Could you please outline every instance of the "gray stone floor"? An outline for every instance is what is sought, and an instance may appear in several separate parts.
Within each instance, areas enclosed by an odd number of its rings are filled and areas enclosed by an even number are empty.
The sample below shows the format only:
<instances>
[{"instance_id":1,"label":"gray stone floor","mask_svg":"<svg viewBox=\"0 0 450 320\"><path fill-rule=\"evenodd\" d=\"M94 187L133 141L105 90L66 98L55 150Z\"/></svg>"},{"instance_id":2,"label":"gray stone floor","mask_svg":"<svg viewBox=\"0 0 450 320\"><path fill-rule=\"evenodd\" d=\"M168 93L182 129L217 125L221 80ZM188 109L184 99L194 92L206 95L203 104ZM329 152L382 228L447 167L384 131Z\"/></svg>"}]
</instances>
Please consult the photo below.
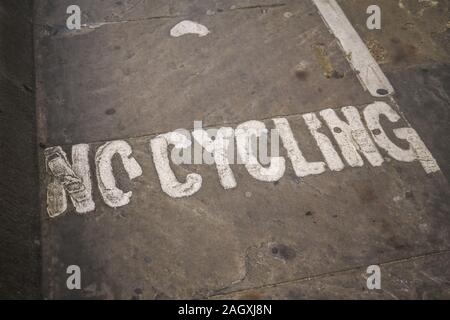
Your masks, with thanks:
<instances>
[{"instance_id":1,"label":"gray stone floor","mask_svg":"<svg viewBox=\"0 0 450 320\"><path fill-rule=\"evenodd\" d=\"M41 294L40 285L40 277L41 263L39 257L40 247L39 184L36 127L36 115L34 97L34 67L33 44L33 26L32 21L33 7L30 1L1 0L0 6L0 151L0 299L40 298Z\"/></svg>"},{"instance_id":2,"label":"gray stone floor","mask_svg":"<svg viewBox=\"0 0 450 320\"><path fill-rule=\"evenodd\" d=\"M396 89L394 98L378 99L365 92L334 37L328 30L311 1L246 0L216 1L71 1L38 0L35 9L36 91L39 123L42 219L43 287L47 298L158 299L176 298L295 299L333 298L344 299L436 299L450 298L449 254L450 250L449 151L449 94L448 2L441 1L434 7L425 1L420 8L411 1L378 1L338 1ZM171 165L180 181L189 173L199 173L204 180L201 189L190 197L175 199L162 192L150 149L150 140L161 134L181 128L192 130L196 120L208 127L236 127L245 121L258 120L273 128L272 118L285 117L289 122L301 149L311 162L323 159L302 117L306 113L353 105L360 112L375 101L384 101L396 109L398 104L403 118L395 127L411 125L420 135L443 171L427 175L418 161L410 163L395 161L383 153L385 163L375 168L365 161L364 166L298 178L283 148L281 156L286 158L286 173L278 182L261 182L251 177L243 165L231 165L238 187L224 191L214 165ZM64 214L50 219L46 211L46 188L51 179L46 172L43 149L60 145L70 158L72 145L89 144L95 211L78 215L70 202ZM125 140L132 147L132 155L142 168L142 175L130 181L119 158L114 157L112 163L118 186L133 193L130 204L113 209L105 204L97 186L94 158L96 152L106 141ZM204 37L189 35L176 38L170 36L170 29L186 18L208 26L211 33ZM365 26L367 5L378 3L383 11L383 30L370 32ZM68 31L65 27L66 7L77 3L82 10L82 31ZM66 267L78 264L82 271L82 291L69 291L66 286ZM382 272L382 290L368 290L366 286L366 267L379 264ZM332 140L334 133L324 127L321 131Z\"/></svg>"}]
</instances>

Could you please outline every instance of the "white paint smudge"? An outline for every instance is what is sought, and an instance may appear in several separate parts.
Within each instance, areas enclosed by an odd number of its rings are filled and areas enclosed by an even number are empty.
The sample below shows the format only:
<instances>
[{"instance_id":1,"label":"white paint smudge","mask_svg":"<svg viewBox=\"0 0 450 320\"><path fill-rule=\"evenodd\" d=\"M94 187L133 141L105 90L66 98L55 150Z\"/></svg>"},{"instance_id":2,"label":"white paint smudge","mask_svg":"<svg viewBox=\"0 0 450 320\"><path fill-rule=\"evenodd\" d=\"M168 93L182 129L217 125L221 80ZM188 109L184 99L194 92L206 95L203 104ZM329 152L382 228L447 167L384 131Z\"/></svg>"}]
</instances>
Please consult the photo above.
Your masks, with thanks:
<instances>
[{"instance_id":1,"label":"white paint smudge","mask_svg":"<svg viewBox=\"0 0 450 320\"><path fill-rule=\"evenodd\" d=\"M286 118L276 118L278 119L273 119L275 126L279 133L284 146L286 148L288 155L290 159L295 172L298 177L303 177L311 175L316 175L325 172L325 162L308 162L303 155L302 151L299 149L298 144L295 138L291 128Z\"/></svg>"},{"instance_id":2,"label":"white paint smudge","mask_svg":"<svg viewBox=\"0 0 450 320\"><path fill-rule=\"evenodd\" d=\"M50 217L55 217L60 215L66 211L67 207L67 201L66 192L68 193L77 213L87 213L95 210L95 204L92 198L92 186L88 156L89 150L89 145L85 144L81 144L72 146L72 167L68 162L66 153L59 147L53 147L45 150L46 165L47 171L52 177L50 182L47 187L47 211Z\"/></svg>"},{"instance_id":3,"label":"white paint smudge","mask_svg":"<svg viewBox=\"0 0 450 320\"><path fill-rule=\"evenodd\" d=\"M121 207L128 204L132 195L132 191L124 193L123 191L117 188L112 166L112 159L115 154L118 154L121 158L125 170L131 180L136 178L142 175L142 169L135 159L131 156L132 150L129 144L124 141L112 141L103 145L97 150L95 159L98 184L99 189L106 204L113 208Z\"/></svg>"},{"instance_id":4,"label":"white paint smudge","mask_svg":"<svg viewBox=\"0 0 450 320\"><path fill-rule=\"evenodd\" d=\"M235 131L238 152L245 165L246 168L250 175L259 181L272 182L280 180L284 174L285 170L285 159L282 157L270 157L270 164L268 168L263 167L259 162L251 145L252 137L255 138L261 137L263 135L268 133L264 123L257 121L248 121L238 126Z\"/></svg>"},{"instance_id":5,"label":"white paint smudge","mask_svg":"<svg viewBox=\"0 0 450 320\"><path fill-rule=\"evenodd\" d=\"M193 131L192 134L196 140L205 150L213 155L219 176L220 182L224 189L231 189L236 187L237 185L234 175L230 167L229 161L227 156L227 152L230 144L230 139L234 138L234 129L227 127L223 127L218 130L214 141L210 138L208 134L205 130L199 129Z\"/></svg>"},{"instance_id":6,"label":"white paint smudge","mask_svg":"<svg viewBox=\"0 0 450 320\"><path fill-rule=\"evenodd\" d=\"M316 142L323 155L330 170L335 171L340 171L344 169L344 164L329 138L324 134L318 131L322 126L321 122L314 113L304 114L303 118Z\"/></svg>"},{"instance_id":7,"label":"white paint smudge","mask_svg":"<svg viewBox=\"0 0 450 320\"><path fill-rule=\"evenodd\" d=\"M173 27L170 31L170 35L173 37L179 37L188 34L196 34L200 37L207 36L210 32L207 27L199 23L188 20L184 20L179 23Z\"/></svg>"},{"instance_id":8,"label":"white paint smudge","mask_svg":"<svg viewBox=\"0 0 450 320\"><path fill-rule=\"evenodd\" d=\"M343 155L347 162L352 167L360 167L364 165L364 162L359 153L360 152L365 156L372 166L381 166L384 160L366 130L363 124L358 110L354 107L343 107L341 110L348 122L347 123L339 119L335 111L331 109L327 109L320 112L320 114L333 134L341 150Z\"/></svg>"},{"instance_id":9,"label":"white paint smudge","mask_svg":"<svg viewBox=\"0 0 450 320\"><path fill-rule=\"evenodd\" d=\"M165 135L161 135L151 140L150 144L154 163L160 182L162 190L171 197L176 198L188 197L199 191L202 185L202 178L200 175L193 173L187 175L185 183L180 183L171 169L168 154L168 148L169 144L175 144L180 138L175 137L180 133L173 132Z\"/></svg>"}]
</instances>

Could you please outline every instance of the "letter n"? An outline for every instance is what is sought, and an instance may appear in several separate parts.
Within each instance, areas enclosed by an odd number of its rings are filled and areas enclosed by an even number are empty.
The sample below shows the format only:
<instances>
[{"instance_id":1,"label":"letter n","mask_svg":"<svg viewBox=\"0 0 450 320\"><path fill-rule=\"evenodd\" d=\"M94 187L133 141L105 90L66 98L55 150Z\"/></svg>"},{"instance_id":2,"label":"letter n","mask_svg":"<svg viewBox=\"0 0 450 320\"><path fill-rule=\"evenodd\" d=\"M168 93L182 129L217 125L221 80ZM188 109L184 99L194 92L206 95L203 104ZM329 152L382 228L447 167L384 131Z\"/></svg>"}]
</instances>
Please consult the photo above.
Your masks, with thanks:
<instances>
[{"instance_id":1,"label":"letter n","mask_svg":"<svg viewBox=\"0 0 450 320\"><path fill-rule=\"evenodd\" d=\"M47 187L47 211L50 217L57 217L66 211L67 207L67 200L66 193L68 193L77 213L87 213L95 210L95 204L92 198L92 188L90 170L88 156L89 150L89 146L85 144L80 144L72 147L72 166L68 161L66 153L59 147L53 147L45 150L45 161L47 173L51 177Z\"/></svg>"}]
</instances>

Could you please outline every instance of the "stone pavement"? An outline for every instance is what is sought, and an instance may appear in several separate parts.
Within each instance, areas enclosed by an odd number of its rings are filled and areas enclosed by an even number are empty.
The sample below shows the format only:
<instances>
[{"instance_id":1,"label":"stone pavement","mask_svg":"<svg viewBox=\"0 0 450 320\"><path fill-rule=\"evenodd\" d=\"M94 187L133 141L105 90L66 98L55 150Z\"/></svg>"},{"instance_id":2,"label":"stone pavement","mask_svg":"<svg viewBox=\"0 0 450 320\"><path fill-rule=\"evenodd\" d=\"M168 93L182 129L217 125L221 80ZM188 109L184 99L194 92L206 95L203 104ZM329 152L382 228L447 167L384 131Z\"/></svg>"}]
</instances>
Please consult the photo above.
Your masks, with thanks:
<instances>
[{"instance_id":1,"label":"stone pavement","mask_svg":"<svg viewBox=\"0 0 450 320\"><path fill-rule=\"evenodd\" d=\"M36 130L36 115L34 97L34 72L33 39L33 6L31 1L2 0L0 4L0 45L1 49L0 64L0 222L0 299L40 298L40 280L41 262L39 258L40 246L39 184Z\"/></svg>"},{"instance_id":2,"label":"stone pavement","mask_svg":"<svg viewBox=\"0 0 450 320\"><path fill-rule=\"evenodd\" d=\"M338 1L348 18L396 90L394 96L376 97L365 91L356 72L341 49L340 42L327 28L313 1L242 0L218 1L65 1L38 0L35 9L36 86L40 148L43 289L47 298L159 299L170 298L256 298L295 299L326 298L411 299L450 298L449 256L450 252L450 190L448 184L449 91L448 4L445 0L413 6L413 1ZM197 120L206 128L237 128L260 126L282 133L281 158L271 158L270 168L234 164L216 169L216 164L168 164L166 150L171 141L166 134L180 128L193 132ZM173 38L171 29L185 19L205 25L209 33L201 37L191 34ZM383 30L370 32L365 26L367 5L377 2L383 11ZM83 27L79 31L65 28L66 8L73 3L81 6ZM78 265L82 272L82 290L67 290L67 266ZM371 265L380 265L382 280L381 290L368 290L366 268Z\"/></svg>"}]
</instances>

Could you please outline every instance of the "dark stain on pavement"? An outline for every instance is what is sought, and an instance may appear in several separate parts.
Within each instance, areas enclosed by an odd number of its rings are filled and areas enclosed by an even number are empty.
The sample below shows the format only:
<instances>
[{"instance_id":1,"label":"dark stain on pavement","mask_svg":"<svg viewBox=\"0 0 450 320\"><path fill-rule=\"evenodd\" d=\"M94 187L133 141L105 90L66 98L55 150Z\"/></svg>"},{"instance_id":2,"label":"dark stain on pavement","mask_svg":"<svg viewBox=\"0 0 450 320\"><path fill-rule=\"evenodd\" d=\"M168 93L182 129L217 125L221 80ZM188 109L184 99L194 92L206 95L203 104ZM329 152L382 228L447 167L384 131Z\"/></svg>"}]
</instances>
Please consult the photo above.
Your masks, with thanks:
<instances>
[{"instance_id":1,"label":"dark stain on pavement","mask_svg":"<svg viewBox=\"0 0 450 320\"><path fill-rule=\"evenodd\" d=\"M406 61L410 61L414 59L417 55L417 47L413 45L403 43L400 39L399 39L395 37L390 39L391 44L393 53L391 53L392 57L392 60L394 64L398 64Z\"/></svg>"},{"instance_id":2,"label":"dark stain on pavement","mask_svg":"<svg viewBox=\"0 0 450 320\"><path fill-rule=\"evenodd\" d=\"M296 74L297 79L302 80L302 81L307 79L308 77L308 72L305 70L296 70L295 74Z\"/></svg>"},{"instance_id":3,"label":"dark stain on pavement","mask_svg":"<svg viewBox=\"0 0 450 320\"><path fill-rule=\"evenodd\" d=\"M365 186L361 188L358 193L358 196L362 203L370 203L376 200L377 199L377 195L374 189L370 186Z\"/></svg>"},{"instance_id":4,"label":"dark stain on pavement","mask_svg":"<svg viewBox=\"0 0 450 320\"><path fill-rule=\"evenodd\" d=\"M117 111L113 108L109 108L111 109L107 109L105 112L106 115L114 115L116 112Z\"/></svg>"},{"instance_id":5,"label":"dark stain on pavement","mask_svg":"<svg viewBox=\"0 0 450 320\"><path fill-rule=\"evenodd\" d=\"M271 250L272 254L275 256L287 261L293 260L296 256L296 252L291 248L287 246L282 244L278 244L278 245L272 247Z\"/></svg>"}]
</instances>

